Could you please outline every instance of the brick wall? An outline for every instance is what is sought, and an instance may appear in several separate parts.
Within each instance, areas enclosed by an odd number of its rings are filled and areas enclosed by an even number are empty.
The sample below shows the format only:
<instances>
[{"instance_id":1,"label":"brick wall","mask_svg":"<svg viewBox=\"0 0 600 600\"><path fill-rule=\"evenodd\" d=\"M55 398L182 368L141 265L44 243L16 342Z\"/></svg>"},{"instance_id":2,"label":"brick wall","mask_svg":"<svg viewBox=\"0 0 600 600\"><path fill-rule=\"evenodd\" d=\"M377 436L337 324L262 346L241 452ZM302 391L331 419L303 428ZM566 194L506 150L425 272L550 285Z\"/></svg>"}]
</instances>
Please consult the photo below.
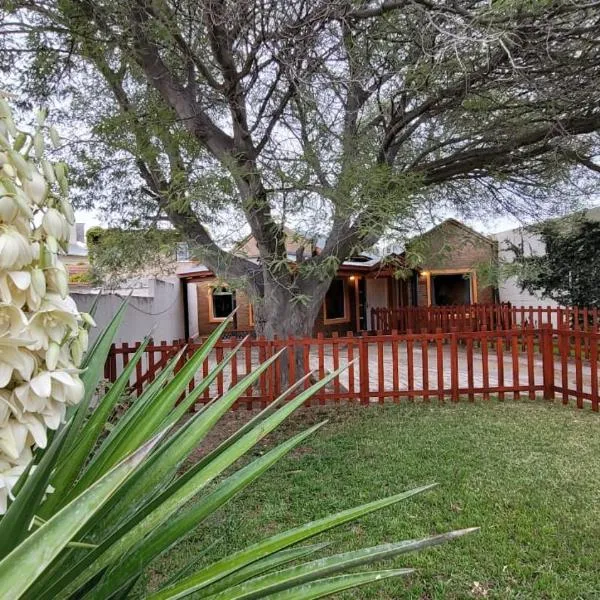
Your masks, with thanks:
<instances>
[{"instance_id":1,"label":"brick wall","mask_svg":"<svg viewBox=\"0 0 600 600\"><path fill-rule=\"evenodd\" d=\"M354 282L346 278L346 292L348 296L348 310L349 322L330 324L325 324L323 306L319 311L315 324L314 333L322 333L329 335L335 331L341 335L354 330L356 307L354 288ZM210 309L209 305L211 290L216 281L213 277L195 284L196 288L198 312L198 335L203 336L210 334L219 323L210 321ZM234 324L228 328L246 331L254 329L250 320L251 312L250 305L247 295L242 291L236 290L236 302L237 310Z\"/></svg>"},{"instance_id":2,"label":"brick wall","mask_svg":"<svg viewBox=\"0 0 600 600\"><path fill-rule=\"evenodd\" d=\"M424 258L420 266L424 272L449 271L476 271L482 266L490 263L497 255L497 247L495 242L487 239L453 221L449 220L420 237L418 250ZM492 303L495 297L493 287L483 285L480 277L477 277L477 303ZM420 276L418 280L417 291L418 306L427 306L427 278Z\"/></svg>"},{"instance_id":3,"label":"brick wall","mask_svg":"<svg viewBox=\"0 0 600 600\"><path fill-rule=\"evenodd\" d=\"M196 284L197 303L198 311L198 334L202 336L209 335L219 323L210 320L210 314L211 290L217 279L211 278L202 281ZM251 313L247 295L243 291L236 290L236 305L238 309L235 316L235 320L233 324L229 326L230 330L236 329L245 331L254 329L250 322L250 317Z\"/></svg>"}]
</instances>

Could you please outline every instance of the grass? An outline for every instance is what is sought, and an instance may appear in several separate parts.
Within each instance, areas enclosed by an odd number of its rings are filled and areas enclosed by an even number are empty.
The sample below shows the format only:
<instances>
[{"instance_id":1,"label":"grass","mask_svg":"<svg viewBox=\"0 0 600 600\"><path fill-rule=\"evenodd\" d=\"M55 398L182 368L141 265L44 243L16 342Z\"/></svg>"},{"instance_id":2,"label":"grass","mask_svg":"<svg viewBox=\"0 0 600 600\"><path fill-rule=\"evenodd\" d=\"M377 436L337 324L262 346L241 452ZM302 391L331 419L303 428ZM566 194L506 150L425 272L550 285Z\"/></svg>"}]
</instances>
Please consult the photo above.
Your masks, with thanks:
<instances>
[{"instance_id":1,"label":"grass","mask_svg":"<svg viewBox=\"0 0 600 600\"><path fill-rule=\"evenodd\" d=\"M212 542L216 543L201 561L210 561L270 534L351 506L430 482L439 481L439 488L329 533L333 550L350 549L477 525L481 531L448 545L403 557L393 564L417 568L416 575L349 592L341 598L415 599L424 600L469 598L600 599L600 417L587 410L580 411L540 402L505 403L347 407L307 410L295 416L265 447L325 417L331 421L305 446L284 460L156 565L149 585L184 565Z\"/></svg>"}]
</instances>

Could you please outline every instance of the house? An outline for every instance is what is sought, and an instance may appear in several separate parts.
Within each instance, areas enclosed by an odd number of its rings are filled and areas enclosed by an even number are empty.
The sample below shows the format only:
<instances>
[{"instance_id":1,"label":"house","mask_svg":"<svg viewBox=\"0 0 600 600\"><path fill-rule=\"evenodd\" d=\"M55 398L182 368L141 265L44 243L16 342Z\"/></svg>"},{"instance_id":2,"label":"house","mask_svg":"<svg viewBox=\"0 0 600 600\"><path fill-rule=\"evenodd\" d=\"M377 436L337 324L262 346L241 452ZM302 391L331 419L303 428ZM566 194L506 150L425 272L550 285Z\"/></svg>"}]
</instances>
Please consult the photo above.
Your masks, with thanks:
<instances>
[{"instance_id":1,"label":"house","mask_svg":"<svg viewBox=\"0 0 600 600\"><path fill-rule=\"evenodd\" d=\"M477 270L497 259L497 242L453 219L449 219L410 241L404 253L382 257L365 254L353 257L341 265L326 295L315 325L315 332L324 334L358 332L374 328L371 318L371 308L393 308L405 306L451 305L493 302L497 300L496 290L479 279ZM205 266L188 260L177 270L182 283L186 318L185 329L186 337L206 336L237 307L232 329L239 332L253 331L254 327L252 304L244 292L230 287ZM286 244L289 261L295 261L298 248L303 247L305 253L319 253L318 244L288 230ZM258 260L258 251L254 238L248 237L233 250L252 260ZM419 255L418 267L406 268L408 254ZM184 249L180 249L181 256L187 258ZM397 276L400 268L404 276Z\"/></svg>"},{"instance_id":2,"label":"house","mask_svg":"<svg viewBox=\"0 0 600 600\"><path fill-rule=\"evenodd\" d=\"M512 262L515 257L511 246L517 246L527 256L545 254L544 244L539 235L526 226L523 226L497 233L490 236L498 243L498 257L501 262ZM532 306L557 307L558 305L553 299L543 298L538 294L532 294L525 290L521 290L517 278L513 276L501 281L499 285L499 297L502 302L509 302L516 306ZM588 220L600 221L600 206L583 211L585 216Z\"/></svg>"}]
</instances>

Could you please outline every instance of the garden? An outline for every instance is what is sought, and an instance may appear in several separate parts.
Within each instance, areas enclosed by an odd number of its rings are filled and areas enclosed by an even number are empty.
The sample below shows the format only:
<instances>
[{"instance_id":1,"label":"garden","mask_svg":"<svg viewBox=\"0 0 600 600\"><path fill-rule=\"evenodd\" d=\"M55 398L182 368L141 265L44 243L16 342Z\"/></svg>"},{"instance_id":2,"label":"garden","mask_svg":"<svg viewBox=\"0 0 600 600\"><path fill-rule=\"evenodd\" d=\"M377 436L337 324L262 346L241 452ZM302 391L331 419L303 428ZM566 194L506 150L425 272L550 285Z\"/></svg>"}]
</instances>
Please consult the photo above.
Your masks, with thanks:
<instances>
[{"instance_id":1,"label":"garden","mask_svg":"<svg viewBox=\"0 0 600 600\"><path fill-rule=\"evenodd\" d=\"M596 598L599 590L600 532L597 503L600 492L600 422L595 414L540 401L500 402L493 400L488 403L432 405L414 404L362 407L333 407L305 409L289 420L255 452L260 455L279 440L323 419L329 420L322 430L292 453L164 559L155 563L143 585L150 589L208 545L214 544L202 560L209 561L294 524L407 488L437 481L438 487L411 500L360 519L328 536L333 543L330 552L399 539L419 537L446 530L479 525L482 530L457 542L396 559L391 566L409 566L417 570L407 578L369 586L340 597L356 598L413 599L511 598L530 599ZM228 417L233 424L247 417L244 411Z\"/></svg>"},{"instance_id":2,"label":"garden","mask_svg":"<svg viewBox=\"0 0 600 600\"><path fill-rule=\"evenodd\" d=\"M0 61L9 91L0 90L0 600L251 600L310 600L327 597L429 600L598 598L600 594L600 446L597 297L555 331L550 322L508 329L368 335L366 306L393 295L439 301L426 270L417 271L424 248L410 247L411 234L451 211L478 218L517 216L533 218L562 214L557 198L597 193L600 59L598 2L324 1L30 1L12 0L0 7ZM67 265L77 224L71 199L140 234L122 248L108 238L114 265L135 254L140 272L149 269L140 248L162 230L184 241L192 278L217 277L206 289L208 329L191 340L189 318L177 343L156 345L151 333L116 344L130 306L127 298L104 320L97 299L84 312L68 283L90 281ZM459 298L477 299L477 274L498 280L500 269L492 253L480 268L432 274ZM589 269L561 269L559 282L597 294L597 266L580 246L577 255ZM385 247L395 259L384 267L395 287L367 286L365 278L380 270L366 254ZM241 341L230 334L244 294L251 333ZM177 282L185 317L199 297ZM309 338L322 317L333 337ZM336 276L347 262L363 279ZM166 310L141 313L158 321L172 318ZM359 333L341 337L352 317ZM328 303L331 285L341 293Z\"/></svg>"}]
</instances>

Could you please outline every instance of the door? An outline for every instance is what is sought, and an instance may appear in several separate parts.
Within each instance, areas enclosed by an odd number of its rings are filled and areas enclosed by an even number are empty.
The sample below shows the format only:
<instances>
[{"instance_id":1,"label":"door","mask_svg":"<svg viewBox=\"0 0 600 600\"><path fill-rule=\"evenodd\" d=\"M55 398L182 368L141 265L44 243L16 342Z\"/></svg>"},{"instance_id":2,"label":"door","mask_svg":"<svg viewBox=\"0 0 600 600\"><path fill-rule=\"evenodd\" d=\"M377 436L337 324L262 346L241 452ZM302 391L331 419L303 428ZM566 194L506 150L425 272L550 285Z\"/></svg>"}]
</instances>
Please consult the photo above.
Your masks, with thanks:
<instances>
[{"instance_id":1,"label":"door","mask_svg":"<svg viewBox=\"0 0 600 600\"><path fill-rule=\"evenodd\" d=\"M371 308L388 308L388 301L387 278L375 278L373 279L366 279L366 306L368 329L372 330L376 328L376 323L372 322L371 315Z\"/></svg>"}]
</instances>

